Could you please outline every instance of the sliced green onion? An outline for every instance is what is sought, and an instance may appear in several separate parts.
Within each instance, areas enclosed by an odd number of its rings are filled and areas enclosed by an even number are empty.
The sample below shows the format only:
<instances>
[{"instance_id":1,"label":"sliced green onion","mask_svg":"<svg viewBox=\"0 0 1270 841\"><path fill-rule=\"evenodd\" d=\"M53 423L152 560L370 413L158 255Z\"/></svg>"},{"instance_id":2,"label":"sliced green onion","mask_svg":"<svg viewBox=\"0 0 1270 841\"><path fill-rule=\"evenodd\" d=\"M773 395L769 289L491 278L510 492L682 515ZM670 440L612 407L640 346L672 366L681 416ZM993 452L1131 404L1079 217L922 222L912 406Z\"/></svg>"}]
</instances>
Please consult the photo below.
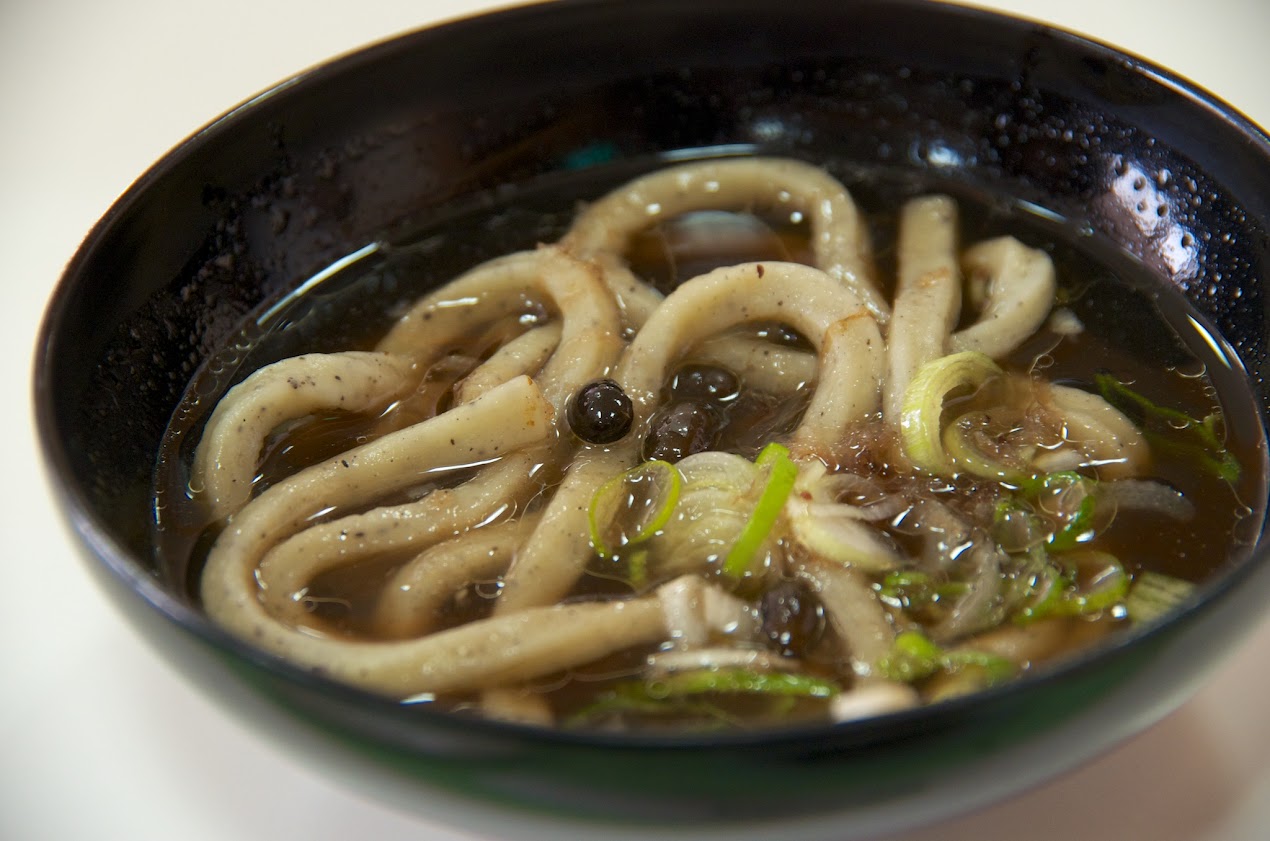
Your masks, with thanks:
<instances>
[{"instance_id":1,"label":"sliced green onion","mask_svg":"<svg viewBox=\"0 0 1270 841\"><path fill-rule=\"evenodd\" d=\"M832 503L821 503L810 505L796 497L788 501L787 511L794 540L817 556L874 573L882 573L894 569L900 561L900 555L885 536L871 525L842 513L848 506Z\"/></svg>"},{"instance_id":2,"label":"sliced green onion","mask_svg":"<svg viewBox=\"0 0 1270 841\"><path fill-rule=\"evenodd\" d=\"M932 601L934 592L934 581L928 574L911 570L901 570L887 574L878 588L879 599L892 606L902 608L924 604Z\"/></svg>"},{"instance_id":3,"label":"sliced green onion","mask_svg":"<svg viewBox=\"0 0 1270 841\"><path fill-rule=\"evenodd\" d=\"M1028 585L1026 598L1033 600L1021 609L1015 618L1016 623L1024 624L1055 615L1075 584L1064 572L1047 560L1038 572L1034 573Z\"/></svg>"},{"instance_id":4,"label":"sliced green onion","mask_svg":"<svg viewBox=\"0 0 1270 841\"><path fill-rule=\"evenodd\" d=\"M1094 492L1094 481L1075 472L1065 471L1044 476L1041 493L1048 493L1056 497L1063 498L1073 494L1082 494L1073 512L1062 512L1067 519L1062 527L1050 535L1048 542L1049 548L1054 551L1062 551L1072 549L1092 539L1092 528L1096 505L1096 498Z\"/></svg>"},{"instance_id":5,"label":"sliced green onion","mask_svg":"<svg viewBox=\"0 0 1270 841\"><path fill-rule=\"evenodd\" d=\"M718 490L743 495L748 492L753 483L758 469L755 464L741 455L722 451L709 450L687 456L675 465L683 478L685 493L701 490Z\"/></svg>"},{"instance_id":6,"label":"sliced green onion","mask_svg":"<svg viewBox=\"0 0 1270 841\"><path fill-rule=\"evenodd\" d=\"M929 574L914 570L900 570L889 574L884 578L878 590L880 599L893 606L904 608L920 607L931 603L964 595L969 589L969 584L958 581L948 581L937 584Z\"/></svg>"},{"instance_id":7,"label":"sliced green onion","mask_svg":"<svg viewBox=\"0 0 1270 841\"><path fill-rule=\"evenodd\" d=\"M1114 555L1100 551L1086 550L1063 555L1065 561L1075 566L1076 574L1059 571L1051 563L1042 574L1050 585L1040 602L1024 607L1015 619L1021 623L1054 616L1088 616L1109 610L1124 602L1130 590L1130 579L1123 566Z\"/></svg>"},{"instance_id":8,"label":"sliced green onion","mask_svg":"<svg viewBox=\"0 0 1270 841\"><path fill-rule=\"evenodd\" d=\"M637 680L618 684L599 699L571 716L568 723L576 725L604 715L630 713L646 715L684 715L724 719L728 715L716 706L702 700L698 696L712 694L765 696L782 703L791 702L798 698L829 699L839 694L841 690L836 683L807 675L783 672L761 672L736 668L732 669L703 669L674 674L649 680Z\"/></svg>"},{"instance_id":9,"label":"sliced green onion","mask_svg":"<svg viewBox=\"0 0 1270 841\"><path fill-rule=\"evenodd\" d=\"M722 568L724 573L735 578L741 578L750 570L755 555L766 539L778 519L798 475L797 465L791 460L787 449L779 444L773 443L766 446L759 455L755 463L761 469L767 469L767 478L757 504L725 558Z\"/></svg>"},{"instance_id":10,"label":"sliced green onion","mask_svg":"<svg viewBox=\"0 0 1270 841\"><path fill-rule=\"evenodd\" d=\"M1193 592L1195 584L1169 575L1152 572L1141 572L1135 579L1125 600L1126 609L1131 622L1138 623L1153 621L1169 613Z\"/></svg>"},{"instance_id":11,"label":"sliced green onion","mask_svg":"<svg viewBox=\"0 0 1270 841\"><path fill-rule=\"evenodd\" d=\"M1031 509L1012 496L998 501L995 509L991 533L994 541L1007 553L1020 553L1029 552L1044 543L1047 538L1043 524Z\"/></svg>"},{"instance_id":12,"label":"sliced green onion","mask_svg":"<svg viewBox=\"0 0 1270 841\"><path fill-rule=\"evenodd\" d=\"M892 647L892 651L877 664L879 671L890 680L906 683L911 683L929 676L939 671L943 650L919 631L906 631L897 635Z\"/></svg>"},{"instance_id":13,"label":"sliced green onion","mask_svg":"<svg viewBox=\"0 0 1270 841\"><path fill-rule=\"evenodd\" d=\"M1031 478L1031 474L990 456L974 444L974 437L978 431L992 426L994 421L990 413L979 411L962 415L944 429L941 438L945 454L956 470L972 474L981 478L1003 482L1016 486L1022 486Z\"/></svg>"},{"instance_id":14,"label":"sliced green onion","mask_svg":"<svg viewBox=\"0 0 1270 841\"><path fill-rule=\"evenodd\" d=\"M1066 601L1060 610L1068 615L1087 615L1107 610L1124 601L1130 589L1130 579L1123 566L1115 556L1105 552L1091 550L1070 554L1066 558L1075 558L1078 568L1086 573L1079 582L1080 588L1073 597Z\"/></svg>"},{"instance_id":15,"label":"sliced green onion","mask_svg":"<svg viewBox=\"0 0 1270 841\"><path fill-rule=\"evenodd\" d=\"M1241 468L1237 460L1220 439L1218 432L1223 419L1219 412L1213 412L1200 419L1194 418L1177 409L1158 405L1113 376L1103 373L1095 376L1095 382L1103 398L1118 409L1135 418L1152 445L1193 461L1215 476L1231 483L1237 481L1241 473Z\"/></svg>"},{"instance_id":16,"label":"sliced green onion","mask_svg":"<svg viewBox=\"0 0 1270 841\"><path fill-rule=\"evenodd\" d=\"M682 478L682 489L674 512L658 538L656 556L650 559L659 580L687 573L704 573L708 570L716 571L726 551L736 540L750 516L761 487L760 470L753 462L740 455L718 451L706 451L688 456L675 465Z\"/></svg>"},{"instance_id":17,"label":"sliced green onion","mask_svg":"<svg viewBox=\"0 0 1270 841\"><path fill-rule=\"evenodd\" d=\"M666 675L644 684L652 697L673 697L711 693L775 695L822 698L834 697L841 690L832 682L802 674L783 672L757 672L746 669L703 669Z\"/></svg>"},{"instance_id":18,"label":"sliced green onion","mask_svg":"<svg viewBox=\"0 0 1270 841\"><path fill-rule=\"evenodd\" d=\"M878 663L878 670L889 679L910 684L941 672L954 672L967 668L982 669L989 684L1000 682L1014 675L1017 670L1016 665L1007 658L992 653L965 649L945 650L918 631L906 631L897 635L890 654Z\"/></svg>"},{"instance_id":19,"label":"sliced green onion","mask_svg":"<svg viewBox=\"0 0 1270 841\"><path fill-rule=\"evenodd\" d=\"M788 449L784 446L778 443L773 442L766 445L756 458L755 465L761 468L773 465L787 463L792 465Z\"/></svg>"},{"instance_id":20,"label":"sliced green onion","mask_svg":"<svg viewBox=\"0 0 1270 841\"><path fill-rule=\"evenodd\" d=\"M588 514L590 540L597 553L604 559L612 558L623 547L639 543L651 538L667 524L679 498L682 480L674 466L664 461L654 460L645 462L609 480L597 490L590 503Z\"/></svg>"},{"instance_id":21,"label":"sliced green onion","mask_svg":"<svg viewBox=\"0 0 1270 841\"><path fill-rule=\"evenodd\" d=\"M905 453L915 466L932 474L950 476L955 473L955 466L944 449L942 438L942 419L945 401L955 392L974 390L993 378L1001 375L1002 371L990 357L975 351L964 351L935 359L919 368L907 387L901 406L900 430Z\"/></svg>"},{"instance_id":22,"label":"sliced green onion","mask_svg":"<svg viewBox=\"0 0 1270 841\"><path fill-rule=\"evenodd\" d=\"M628 560L628 575L630 583L636 590L642 590L648 585L648 559L649 553L647 549L641 547L630 553Z\"/></svg>"},{"instance_id":23,"label":"sliced green onion","mask_svg":"<svg viewBox=\"0 0 1270 841\"><path fill-rule=\"evenodd\" d=\"M1003 656L987 652L972 650L955 649L944 653L941 663L946 671L954 671L971 668L983 670L987 685L994 685L1009 679L1017 673L1018 668L1014 662Z\"/></svg>"}]
</instances>

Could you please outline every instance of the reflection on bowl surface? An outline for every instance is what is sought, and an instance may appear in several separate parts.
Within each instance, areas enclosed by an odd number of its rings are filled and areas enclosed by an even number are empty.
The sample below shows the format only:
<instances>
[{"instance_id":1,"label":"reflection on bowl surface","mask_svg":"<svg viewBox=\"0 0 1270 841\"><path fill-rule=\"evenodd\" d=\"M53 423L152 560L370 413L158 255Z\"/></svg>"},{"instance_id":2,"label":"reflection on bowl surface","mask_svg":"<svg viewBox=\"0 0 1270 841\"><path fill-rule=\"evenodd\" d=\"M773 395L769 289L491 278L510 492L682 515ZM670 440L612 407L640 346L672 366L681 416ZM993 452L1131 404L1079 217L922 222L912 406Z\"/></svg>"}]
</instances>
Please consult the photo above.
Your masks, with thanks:
<instances>
[{"instance_id":1,"label":"reflection on bowl surface","mask_svg":"<svg viewBox=\"0 0 1270 841\"><path fill-rule=\"evenodd\" d=\"M1157 70L1070 35L976 11L903 2L899 3L567 3L514 10L406 35L320 68L227 116L155 165L94 230L68 269L45 321L35 387L47 459L95 573L123 610L192 680L301 750L353 761L406 796L440 791L429 807L476 827L501 810L534 814L543 835L560 819L752 829L793 820L791 833L862 836L979 805L1074 765L1163 715L1195 688L1219 651L1257 619L1270 578L1265 548L1270 142L1252 126ZM445 527L451 535L508 508L497 543L526 536L515 565L501 548L454 549L496 565L451 583L441 620L400 595L459 561L407 563L458 497L483 483L498 492ZM372 544L348 525L379 503L416 515L410 541ZM426 487L384 475L409 434L450 448L410 468L446 469ZM333 354L272 370L283 401L222 394L262 365L306 353ZM388 593L348 591L336 560L361 540ZM1146 580L1184 586L1165 618L1134 622L1135 596ZM1081 637L1110 632L1084 651L1018 649L1055 628ZM344 398L364 413L267 437L277 423L323 414ZM714 512L720 475L734 484L730 511L703 526L693 506ZM432 632L462 635L443 657L404 638ZM516 49L524 71L510 80L480 58ZM219 446L262 410L245 455ZM314 492L305 476L324 470L357 480ZM581 446L583 467L529 469ZM693 186L737 194L721 205L684 198ZM262 442L265 468L253 501L233 488L252 484ZM476 319L484 332L459 347L455 324ZM777 367L816 386L791 392L772 375ZM664 182L605 192L669 166ZM938 329L905 327L917 311L935 312ZM578 556L571 574L531 560ZM1144 541L1142 505L1165 519ZM507 686L551 685L531 702ZM990 317L1008 304L1027 312L1020 321ZM919 423L924 384L935 419ZM300 567L274 561L290 545Z\"/></svg>"}]
</instances>

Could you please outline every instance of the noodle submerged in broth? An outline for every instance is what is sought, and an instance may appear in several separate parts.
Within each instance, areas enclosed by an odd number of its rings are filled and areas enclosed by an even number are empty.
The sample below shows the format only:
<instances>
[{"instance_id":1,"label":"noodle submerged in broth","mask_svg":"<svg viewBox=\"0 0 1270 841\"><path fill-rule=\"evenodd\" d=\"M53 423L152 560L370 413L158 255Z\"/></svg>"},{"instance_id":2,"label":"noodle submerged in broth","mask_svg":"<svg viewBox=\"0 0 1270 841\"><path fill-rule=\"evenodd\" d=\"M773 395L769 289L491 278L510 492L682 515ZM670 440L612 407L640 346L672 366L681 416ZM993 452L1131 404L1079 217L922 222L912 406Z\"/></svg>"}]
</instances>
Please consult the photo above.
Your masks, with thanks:
<instances>
[{"instance_id":1,"label":"noodle submerged in broth","mask_svg":"<svg viewBox=\"0 0 1270 841\"><path fill-rule=\"evenodd\" d=\"M214 523L197 587L206 612L235 635L300 665L381 694L537 724L576 727L753 727L866 717L975 692L1095 644L1107 635L1160 617L1234 553L1257 500L1238 446L1201 364L1165 379L1085 328L1071 293L1085 279L1059 277L1050 253L1002 234L962 245L958 203L944 195L913 196L890 214L894 245L875 255L870 222L844 187L824 170L796 161L752 158L681 165L638 178L591 203L557 242L482 263L415 301L372 348L297 355L261 367L223 395L206 421L189 467L189 495L159 487L161 507L184 504L186 520Z\"/></svg>"}]
</instances>

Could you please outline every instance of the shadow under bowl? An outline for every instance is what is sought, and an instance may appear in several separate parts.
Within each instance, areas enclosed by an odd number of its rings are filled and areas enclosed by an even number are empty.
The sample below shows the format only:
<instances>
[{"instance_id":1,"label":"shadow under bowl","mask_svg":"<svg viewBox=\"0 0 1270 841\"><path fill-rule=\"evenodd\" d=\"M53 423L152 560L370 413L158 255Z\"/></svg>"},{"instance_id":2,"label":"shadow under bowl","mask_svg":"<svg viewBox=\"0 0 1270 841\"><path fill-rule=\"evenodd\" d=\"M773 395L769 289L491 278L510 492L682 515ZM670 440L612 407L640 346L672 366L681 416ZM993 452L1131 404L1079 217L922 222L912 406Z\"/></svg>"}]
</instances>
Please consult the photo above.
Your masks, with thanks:
<instances>
[{"instance_id":1,"label":"shadow under bowl","mask_svg":"<svg viewBox=\"0 0 1270 841\"><path fill-rule=\"evenodd\" d=\"M206 620L183 577L159 566L154 540L153 471L163 433L195 372L254 314L367 244L406 242L451 220L547 195L561 197L553 214L455 231L429 264L438 281L480 259L557 236L575 200L561 186L607 184L668 161L741 154L779 155L833 165L854 190L876 172L1028 207L1141 264L1163 290L1183 296L1219 333L1232 368L1246 368L1249 422L1263 428L1269 419L1270 140L1238 113L1159 68L1070 34L981 11L906 0L694 0L600 1L522 7L404 35L310 70L212 122L146 172L92 230L56 289L40 334L34 381L38 424L49 473L91 569L117 606L175 667L246 720L345 779L469 828L546 837L603 832L643 837L656 826L698 835L860 836L924 822L1003 797L1086 760L1162 717L1195 689L1223 651L1261 619L1270 589L1270 553L1263 539L1163 623L1122 637L1075 660L979 695L867 721L766 732L671 736L544 731L399 704L324 679L243 644Z\"/></svg>"}]
</instances>

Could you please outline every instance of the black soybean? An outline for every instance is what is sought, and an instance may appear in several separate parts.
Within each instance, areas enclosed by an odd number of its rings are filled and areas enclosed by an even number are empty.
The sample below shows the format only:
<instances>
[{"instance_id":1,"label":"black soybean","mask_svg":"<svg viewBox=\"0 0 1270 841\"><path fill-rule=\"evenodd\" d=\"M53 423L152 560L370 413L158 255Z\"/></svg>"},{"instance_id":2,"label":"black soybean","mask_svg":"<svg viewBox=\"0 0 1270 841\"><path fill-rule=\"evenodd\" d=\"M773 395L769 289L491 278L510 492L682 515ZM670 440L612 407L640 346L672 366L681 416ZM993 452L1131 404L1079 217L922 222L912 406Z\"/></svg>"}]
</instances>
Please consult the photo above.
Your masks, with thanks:
<instances>
[{"instance_id":1,"label":"black soybean","mask_svg":"<svg viewBox=\"0 0 1270 841\"><path fill-rule=\"evenodd\" d=\"M800 333L795 329L787 325L779 323L772 323L763 326L758 332L759 337L779 345L806 350L815 350L814 346Z\"/></svg>"},{"instance_id":2,"label":"black soybean","mask_svg":"<svg viewBox=\"0 0 1270 841\"><path fill-rule=\"evenodd\" d=\"M567 410L567 421L574 434L583 441L595 444L605 444L614 442L625 436L632 425L634 413L631 400L616 381L607 379L591 382L578 391Z\"/></svg>"},{"instance_id":3,"label":"black soybean","mask_svg":"<svg viewBox=\"0 0 1270 841\"><path fill-rule=\"evenodd\" d=\"M739 395L740 385L738 378L731 371L717 366L702 364L688 364L677 370L671 381L670 390L677 399L723 404L733 400Z\"/></svg>"},{"instance_id":4,"label":"black soybean","mask_svg":"<svg viewBox=\"0 0 1270 841\"><path fill-rule=\"evenodd\" d=\"M643 455L646 460L656 459L674 463L689 455L715 448L722 426L722 419L718 413L706 404L682 401L668 405L654 415L644 445Z\"/></svg>"},{"instance_id":5,"label":"black soybean","mask_svg":"<svg viewBox=\"0 0 1270 841\"><path fill-rule=\"evenodd\" d=\"M783 656L802 657L819 639L823 631L824 622L823 611L816 596L808 586L797 580L783 580L764 593L760 605L763 632Z\"/></svg>"}]
</instances>

